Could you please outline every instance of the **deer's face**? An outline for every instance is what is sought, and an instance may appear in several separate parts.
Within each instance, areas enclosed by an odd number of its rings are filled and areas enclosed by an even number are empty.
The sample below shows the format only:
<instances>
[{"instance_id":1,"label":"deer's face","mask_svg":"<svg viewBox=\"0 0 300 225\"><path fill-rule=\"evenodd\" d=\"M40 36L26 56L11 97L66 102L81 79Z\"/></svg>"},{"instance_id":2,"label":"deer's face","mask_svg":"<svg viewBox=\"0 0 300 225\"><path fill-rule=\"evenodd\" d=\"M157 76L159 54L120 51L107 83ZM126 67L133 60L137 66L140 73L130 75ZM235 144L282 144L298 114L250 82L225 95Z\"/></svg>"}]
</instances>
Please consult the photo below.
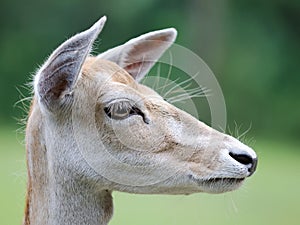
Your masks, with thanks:
<instances>
[{"instance_id":1,"label":"deer's face","mask_svg":"<svg viewBox=\"0 0 300 225\"><path fill-rule=\"evenodd\" d=\"M132 40L123 45L110 50L96 57L87 57L91 44L104 25L104 18L90 29L70 39L57 49L41 69L36 79L35 90L39 97L39 101L48 110L55 114L67 105L70 109L75 126L75 130L85 130L77 133L76 138L83 142L91 137L92 143L86 142L94 152L82 153L90 166L99 168L100 175L111 181L110 188L124 191L140 193L170 193L175 194L201 192L209 192L216 193L234 190L240 186L246 177L252 175L255 170L257 161L255 152L251 149L234 138L213 129L181 110L170 104L154 91L138 82L148 71L154 63L175 39L176 33L175 29L168 29L147 34ZM99 163L96 159L99 152ZM97 163L105 166L97 167Z\"/></svg>"}]
</instances>

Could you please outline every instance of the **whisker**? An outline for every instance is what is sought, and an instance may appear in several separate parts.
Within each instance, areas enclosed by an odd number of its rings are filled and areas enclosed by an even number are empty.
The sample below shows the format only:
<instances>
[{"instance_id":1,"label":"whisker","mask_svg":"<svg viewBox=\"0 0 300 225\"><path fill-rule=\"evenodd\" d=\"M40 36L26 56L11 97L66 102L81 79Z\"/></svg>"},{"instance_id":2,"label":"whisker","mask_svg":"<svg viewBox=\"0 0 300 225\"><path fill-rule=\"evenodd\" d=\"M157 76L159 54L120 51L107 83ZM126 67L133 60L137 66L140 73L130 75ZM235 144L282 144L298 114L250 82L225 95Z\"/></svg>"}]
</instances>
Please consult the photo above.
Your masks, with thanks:
<instances>
[{"instance_id":1,"label":"whisker","mask_svg":"<svg viewBox=\"0 0 300 225\"><path fill-rule=\"evenodd\" d=\"M161 70L161 63L159 63L157 69L157 75L153 84L153 87L152 87L155 91L158 86L160 78Z\"/></svg>"},{"instance_id":2,"label":"whisker","mask_svg":"<svg viewBox=\"0 0 300 225\"><path fill-rule=\"evenodd\" d=\"M195 88L187 89L183 89L179 88L175 90L171 93L170 94L174 93L175 94L183 92L190 95L190 97L205 97L210 93L210 89L208 89L201 87L197 87ZM179 97L179 95L175 96L173 97Z\"/></svg>"},{"instance_id":3,"label":"whisker","mask_svg":"<svg viewBox=\"0 0 300 225\"><path fill-rule=\"evenodd\" d=\"M204 90L200 87L201 88L196 88L185 90L185 92L181 94L176 95L167 99L171 103L173 103L189 99L199 97L206 97L208 93L209 90ZM182 92L184 90L177 90Z\"/></svg>"},{"instance_id":4,"label":"whisker","mask_svg":"<svg viewBox=\"0 0 300 225\"><path fill-rule=\"evenodd\" d=\"M174 82L175 83L180 79L178 78L173 81L173 82L170 82L154 90L158 91L162 89L161 93L162 92L163 92L165 88L166 88L171 85L173 85L173 83Z\"/></svg>"},{"instance_id":5,"label":"whisker","mask_svg":"<svg viewBox=\"0 0 300 225\"><path fill-rule=\"evenodd\" d=\"M168 73L166 79L164 83L164 87L166 84L170 79L171 74L173 66L173 56L171 51L169 51L170 60ZM164 92L164 89L161 91Z\"/></svg>"},{"instance_id":6,"label":"whisker","mask_svg":"<svg viewBox=\"0 0 300 225\"><path fill-rule=\"evenodd\" d=\"M140 67L139 68L138 73L137 71L137 76L139 76L139 74L140 74L144 64L145 55L143 55L142 59L141 63L142 62Z\"/></svg>"},{"instance_id":7,"label":"whisker","mask_svg":"<svg viewBox=\"0 0 300 225\"><path fill-rule=\"evenodd\" d=\"M199 73L198 71L196 74L192 76L188 79L178 84L178 86L183 86L183 84L185 84L193 80ZM171 89L166 92L164 96L166 96L176 88L178 87L176 86L172 87Z\"/></svg>"},{"instance_id":8,"label":"whisker","mask_svg":"<svg viewBox=\"0 0 300 225\"><path fill-rule=\"evenodd\" d=\"M228 134L234 137L243 143L247 144L248 145L252 145L250 144L255 142L255 141L253 137L250 137L250 138L246 136L249 131L250 131L252 127L252 123L250 123L249 127L244 131L241 133L240 131L242 130L243 124L239 125L238 124L235 120L234 123L234 130L231 129L229 125L227 128L227 130Z\"/></svg>"},{"instance_id":9,"label":"whisker","mask_svg":"<svg viewBox=\"0 0 300 225\"><path fill-rule=\"evenodd\" d=\"M251 123L248 129L247 129L236 138L240 139L243 138L251 129L252 128L252 124Z\"/></svg>"}]
</instances>

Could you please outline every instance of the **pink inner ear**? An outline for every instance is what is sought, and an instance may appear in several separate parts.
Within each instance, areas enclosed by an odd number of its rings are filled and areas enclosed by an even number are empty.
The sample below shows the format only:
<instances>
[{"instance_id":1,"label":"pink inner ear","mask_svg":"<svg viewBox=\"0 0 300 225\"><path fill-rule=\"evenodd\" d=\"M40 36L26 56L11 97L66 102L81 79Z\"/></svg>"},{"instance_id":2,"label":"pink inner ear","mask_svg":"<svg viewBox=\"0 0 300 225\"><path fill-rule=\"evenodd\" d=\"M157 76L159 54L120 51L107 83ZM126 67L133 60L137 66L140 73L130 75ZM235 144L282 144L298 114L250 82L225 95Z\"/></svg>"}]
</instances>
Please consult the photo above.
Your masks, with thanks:
<instances>
[{"instance_id":1,"label":"pink inner ear","mask_svg":"<svg viewBox=\"0 0 300 225\"><path fill-rule=\"evenodd\" d=\"M126 59L124 62L125 66L123 68L127 71L137 80L143 77L153 65L161 55L164 51L166 40L170 39L164 35L158 37L157 36L155 40L143 40L136 44L132 46L129 46L129 50L130 49L127 53Z\"/></svg>"},{"instance_id":2,"label":"pink inner ear","mask_svg":"<svg viewBox=\"0 0 300 225\"><path fill-rule=\"evenodd\" d=\"M155 62L145 61L139 61L141 62L129 63L124 68L136 81L140 81L145 75L145 71L149 71L148 70L154 63Z\"/></svg>"},{"instance_id":3,"label":"pink inner ear","mask_svg":"<svg viewBox=\"0 0 300 225\"><path fill-rule=\"evenodd\" d=\"M127 71L131 71L134 70L135 71L142 66L143 62L138 62L130 64L123 68Z\"/></svg>"},{"instance_id":4,"label":"pink inner ear","mask_svg":"<svg viewBox=\"0 0 300 225\"><path fill-rule=\"evenodd\" d=\"M159 35L155 37L155 40L160 41L166 42L170 42L173 36L173 34L171 33L166 33L168 34L165 33L160 35Z\"/></svg>"}]
</instances>

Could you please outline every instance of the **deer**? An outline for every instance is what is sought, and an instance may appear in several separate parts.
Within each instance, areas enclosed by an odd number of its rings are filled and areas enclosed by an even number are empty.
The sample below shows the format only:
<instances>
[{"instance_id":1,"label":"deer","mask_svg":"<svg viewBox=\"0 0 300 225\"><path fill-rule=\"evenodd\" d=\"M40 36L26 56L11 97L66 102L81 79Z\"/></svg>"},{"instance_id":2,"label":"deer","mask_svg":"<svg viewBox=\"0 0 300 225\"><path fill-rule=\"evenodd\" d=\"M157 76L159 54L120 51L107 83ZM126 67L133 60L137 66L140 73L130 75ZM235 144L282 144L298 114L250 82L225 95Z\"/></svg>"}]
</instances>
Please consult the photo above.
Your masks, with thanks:
<instances>
[{"instance_id":1,"label":"deer","mask_svg":"<svg viewBox=\"0 0 300 225\"><path fill-rule=\"evenodd\" d=\"M63 42L48 58L35 74L33 84L33 95L26 125L25 139L28 177L25 210L23 225L77 225L81 224L98 225L108 225L113 213L112 191L142 194L190 194L203 192L212 193L222 193L236 190L255 172L258 160L254 150L233 137L210 127L184 111L172 105L151 88L139 83L162 55L174 42L177 35L176 29L168 28L147 33L132 39L121 45L94 56L91 53L93 45L105 23L107 17L103 16L93 26Z\"/></svg>"}]
</instances>

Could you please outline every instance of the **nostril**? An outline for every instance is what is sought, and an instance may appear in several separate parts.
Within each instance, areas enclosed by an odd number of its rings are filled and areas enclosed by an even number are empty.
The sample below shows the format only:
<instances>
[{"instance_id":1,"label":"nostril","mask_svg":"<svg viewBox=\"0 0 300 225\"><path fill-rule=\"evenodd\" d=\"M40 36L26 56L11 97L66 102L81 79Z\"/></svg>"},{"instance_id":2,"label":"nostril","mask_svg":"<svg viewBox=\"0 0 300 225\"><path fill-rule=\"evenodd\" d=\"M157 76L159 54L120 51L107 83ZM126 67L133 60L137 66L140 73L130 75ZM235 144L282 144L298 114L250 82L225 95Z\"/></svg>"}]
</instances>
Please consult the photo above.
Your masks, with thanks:
<instances>
[{"instance_id":1,"label":"nostril","mask_svg":"<svg viewBox=\"0 0 300 225\"><path fill-rule=\"evenodd\" d=\"M257 158L254 158L246 154L239 154L231 153L230 151L229 155L234 159L240 163L244 165L249 165L248 170L250 174L248 175L251 176L255 171L257 166L257 162L258 162Z\"/></svg>"},{"instance_id":2,"label":"nostril","mask_svg":"<svg viewBox=\"0 0 300 225\"><path fill-rule=\"evenodd\" d=\"M249 176L251 176L255 171L257 167L258 159L256 158L254 158L252 164L252 166L248 169L250 173Z\"/></svg>"},{"instance_id":3,"label":"nostril","mask_svg":"<svg viewBox=\"0 0 300 225\"><path fill-rule=\"evenodd\" d=\"M240 163L245 165L252 164L253 162L253 158L251 156L244 154L239 154L231 153L230 151L229 155L234 159Z\"/></svg>"}]
</instances>

